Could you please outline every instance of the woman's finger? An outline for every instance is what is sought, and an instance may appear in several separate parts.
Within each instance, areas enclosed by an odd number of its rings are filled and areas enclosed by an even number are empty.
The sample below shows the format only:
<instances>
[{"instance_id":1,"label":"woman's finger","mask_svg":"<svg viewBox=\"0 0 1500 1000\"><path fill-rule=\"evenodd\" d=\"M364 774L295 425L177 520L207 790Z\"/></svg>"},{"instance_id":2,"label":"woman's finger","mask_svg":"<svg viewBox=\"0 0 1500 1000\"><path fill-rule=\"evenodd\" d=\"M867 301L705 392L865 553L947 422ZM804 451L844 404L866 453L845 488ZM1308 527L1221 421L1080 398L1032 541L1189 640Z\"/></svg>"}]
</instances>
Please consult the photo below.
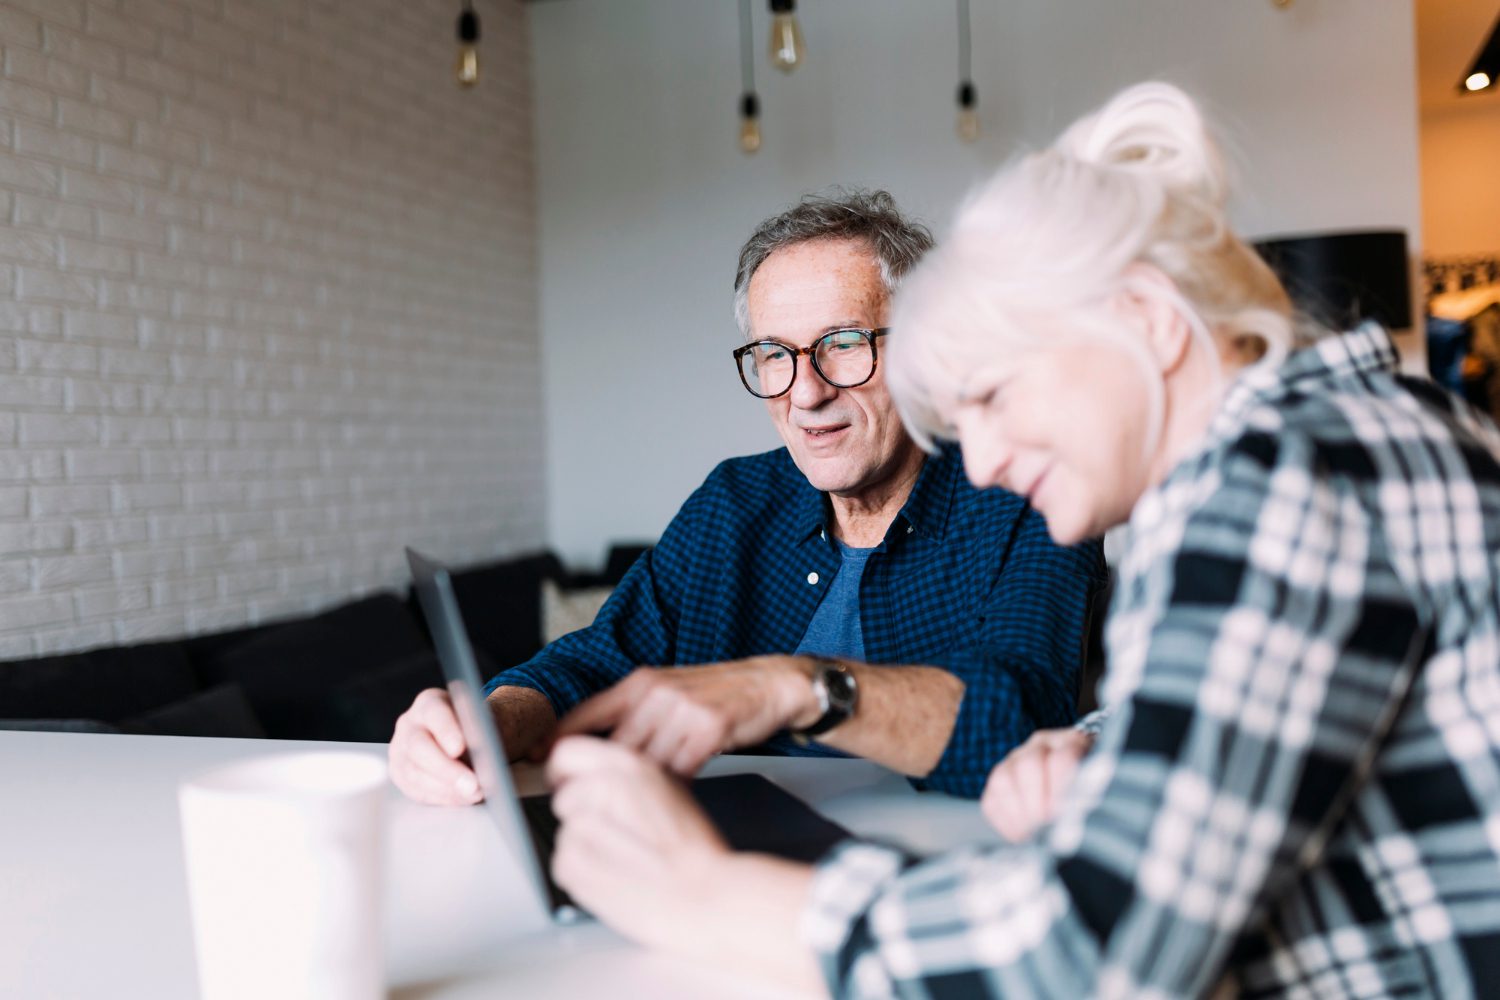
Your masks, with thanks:
<instances>
[{"instance_id":1,"label":"woman's finger","mask_svg":"<svg viewBox=\"0 0 1500 1000\"><path fill-rule=\"evenodd\" d=\"M1017 810L1017 801L1020 793L1015 781L1015 766L1008 761L998 766L992 773L986 787L981 805L982 810L987 819L1005 839L1014 842L1024 838L1020 834L1020 821Z\"/></svg>"},{"instance_id":2,"label":"woman's finger","mask_svg":"<svg viewBox=\"0 0 1500 1000\"><path fill-rule=\"evenodd\" d=\"M1056 817L1059 805L1068 792L1079 765L1081 756L1076 745L1068 748L1061 748L1048 755L1046 762L1048 793L1043 822L1050 822Z\"/></svg>"}]
</instances>

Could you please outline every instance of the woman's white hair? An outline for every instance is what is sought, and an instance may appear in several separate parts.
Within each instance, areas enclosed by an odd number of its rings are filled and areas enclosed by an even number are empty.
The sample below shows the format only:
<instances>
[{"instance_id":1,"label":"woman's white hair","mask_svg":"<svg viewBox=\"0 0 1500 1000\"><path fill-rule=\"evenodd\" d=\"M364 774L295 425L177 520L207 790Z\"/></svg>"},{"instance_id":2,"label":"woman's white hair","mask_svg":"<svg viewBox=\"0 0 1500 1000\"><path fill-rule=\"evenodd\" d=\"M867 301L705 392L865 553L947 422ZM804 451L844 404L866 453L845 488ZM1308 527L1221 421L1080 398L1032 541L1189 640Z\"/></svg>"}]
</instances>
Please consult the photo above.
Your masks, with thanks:
<instances>
[{"instance_id":1,"label":"woman's white hair","mask_svg":"<svg viewBox=\"0 0 1500 1000\"><path fill-rule=\"evenodd\" d=\"M908 276L894 303L886 380L911 433L925 448L954 434L939 412L962 395L966 377L1011 351L1046 345L1060 330L1114 337L1150 364L1146 343L1111 316L1109 305L1121 292L1163 297L1218 359L1220 345L1259 355L1261 364L1279 364L1296 339L1289 299L1266 263L1228 227L1225 210L1228 188L1223 161L1195 103L1178 88L1164 83L1145 83L1125 89L1097 111L1075 122L1051 147L1011 162L971 196L957 214L952 234ZM1140 264L1151 265L1171 282L1142 281ZM1157 379L1154 427L1160 429L1163 388Z\"/></svg>"}]
</instances>

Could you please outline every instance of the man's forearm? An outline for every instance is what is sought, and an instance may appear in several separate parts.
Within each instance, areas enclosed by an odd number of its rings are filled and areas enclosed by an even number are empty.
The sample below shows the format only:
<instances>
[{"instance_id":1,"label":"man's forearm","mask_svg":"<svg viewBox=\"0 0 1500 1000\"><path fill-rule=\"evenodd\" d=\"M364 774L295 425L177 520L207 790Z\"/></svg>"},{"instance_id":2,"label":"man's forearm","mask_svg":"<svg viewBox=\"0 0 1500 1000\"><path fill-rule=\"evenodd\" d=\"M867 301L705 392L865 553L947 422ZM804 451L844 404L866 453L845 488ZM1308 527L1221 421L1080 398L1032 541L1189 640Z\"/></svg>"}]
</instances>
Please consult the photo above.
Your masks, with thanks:
<instances>
[{"instance_id":1,"label":"man's forearm","mask_svg":"<svg viewBox=\"0 0 1500 1000\"><path fill-rule=\"evenodd\" d=\"M547 697L535 689L518 686L502 686L492 691L485 701L499 726L507 757L513 760L527 757L540 748L551 738L557 722L557 717Z\"/></svg>"},{"instance_id":2,"label":"man's forearm","mask_svg":"<svg viewBox=\"0 0 1500 1000\"><path fill-rule=\"evenodd\" d=\"M818 738L819 742L911 776L926 776L938 764L950 739L964 693L965 683L945 669L923 666L878 666L842 661L854 674L859 694L853 717ZM818 719L819 708L811 690L812 659L796 656L793 666L801 675L807 693L791 725L794 730L807 727Z\"/></svg>"}]
</instances>

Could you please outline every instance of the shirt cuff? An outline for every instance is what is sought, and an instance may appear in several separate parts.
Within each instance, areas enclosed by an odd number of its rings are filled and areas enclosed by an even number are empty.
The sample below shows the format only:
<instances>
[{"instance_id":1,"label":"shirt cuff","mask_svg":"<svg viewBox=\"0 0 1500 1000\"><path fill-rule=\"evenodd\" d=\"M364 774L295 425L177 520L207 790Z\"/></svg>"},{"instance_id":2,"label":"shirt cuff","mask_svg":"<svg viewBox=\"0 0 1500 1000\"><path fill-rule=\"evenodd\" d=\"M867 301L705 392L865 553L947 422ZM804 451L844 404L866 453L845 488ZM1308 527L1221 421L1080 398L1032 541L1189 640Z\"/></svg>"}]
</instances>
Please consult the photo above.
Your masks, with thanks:
<instances>
[{"instance_id":1,"label":"shirt cuff","mask_svg":"<svg viewBox=\"0 0 1500 1000\"><path fill-rule=\"evenodd\" d=\"M930 659L929 664L947 671L964 682L965 687L948 741L936 765L927 775L913 780L914 786L977 800L993 767L1026 738L1039 725L1028 712L1018 682L999 659L967 654L953 654Z\"/></svg>"},{"instance_id":2,"label":"shirt cuff","mask_svg":"<svg viewBox=\"0 0 1500 1000\"><path fill-rule=\"evenodd\" d=\"M500 672L485 685L484 694L486 698L500 687L520 687L536 690L547 698L555 714L559 719L581 700L554 683L550 683L543 670L534 669L530 663Z\"/></svg>"},{"instance_id":3,"label":"shirt cuff","mask_svg":"<svg viewBox=\"0 0 1500 1000\"><path fill-rule=\"evenodd\" d=\"M1076 722L1074 728L1096 738L1113 713L1113 708L1105 707L1094 710Z\"/></svg>"},{"instance_id":4,"label":"shirt cuff","mask_svg":"<svg viewBox=\"0 0 1500 1000\"><path fill-rule=\"evenodd\" d=\"M834 849L817 865L808 899L800 919L799 936L814 952L832 996L881 997L895 995L890 978L880 966L868 928L868 913L877 898L913 860L898 850L864 842L849 842Z\"/></svg>"}]
</instances>

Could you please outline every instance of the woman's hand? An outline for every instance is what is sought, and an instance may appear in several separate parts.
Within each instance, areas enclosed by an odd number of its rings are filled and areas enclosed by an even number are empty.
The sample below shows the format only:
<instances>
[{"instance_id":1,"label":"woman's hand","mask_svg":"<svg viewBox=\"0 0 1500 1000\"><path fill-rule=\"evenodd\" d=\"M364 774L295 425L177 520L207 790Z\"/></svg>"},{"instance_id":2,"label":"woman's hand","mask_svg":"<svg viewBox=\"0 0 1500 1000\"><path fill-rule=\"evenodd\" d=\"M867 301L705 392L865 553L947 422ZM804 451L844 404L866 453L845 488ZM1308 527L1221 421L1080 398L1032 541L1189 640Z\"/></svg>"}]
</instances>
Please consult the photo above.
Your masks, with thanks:
<instances>
[{"instance_id":1,"label":"woman's hand","mask_svg":"<svg viewBox=\"0 0 1500 1000\"><path fill-rule=\"evenodd\" d=\"M569 736L556 743L546 769L554 786L553 807L561 822L553 863L553 877L585 908L618 931L641 942L678 951L695 951L694 941L702 936L698 911L710 897L716 870L727 865L731 854L725 842L682 783L633 750L613 742L586 736Z\"/></svg>"},{"instance_id":2,"label":"woman's hand","mask_svg":"<svg viewBox=\"0 0 1500 1000\"><path fill-rule=\"evenodd\" d=\"M1071 782L1083 757L1092 745L1094 737L1072 727L1037 731L1023 744L1013 750L992 770L981 797L981 810L990 823L1010 842L1027 840L1054 818L1057 806Z\"/></svg>"}]
</instances>

